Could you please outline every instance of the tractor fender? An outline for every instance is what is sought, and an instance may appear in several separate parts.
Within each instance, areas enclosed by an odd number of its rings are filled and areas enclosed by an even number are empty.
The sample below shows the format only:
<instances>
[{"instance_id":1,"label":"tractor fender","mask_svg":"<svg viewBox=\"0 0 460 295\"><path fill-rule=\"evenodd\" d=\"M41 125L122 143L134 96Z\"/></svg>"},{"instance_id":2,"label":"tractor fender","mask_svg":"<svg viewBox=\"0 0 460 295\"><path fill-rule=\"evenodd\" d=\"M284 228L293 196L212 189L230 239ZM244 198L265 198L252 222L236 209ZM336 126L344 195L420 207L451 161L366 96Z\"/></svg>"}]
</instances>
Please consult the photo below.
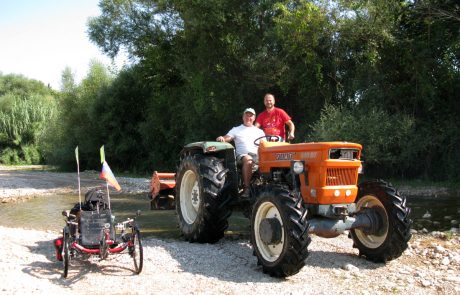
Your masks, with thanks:
<instances>
[{"instance_id":1,"label":"tractor fender","mask_svg":"<svg viewBox=\"0 0 460 295\"><path fill-rule=\"evenodd\" d=\"M201 141L199 142L190 143L184 146L180 153L180 159L182 160L188 155L196 154L200 154L212 156L216 157L222 160L225 168L228 169L227 182L225 185L225 191L232 195L237 196L238 192L238 179L235 149L233 145L227 142L207 141Z\"/></svg>"},{"instance_id":2,"label":"tractor fender","mask_svg":"<svg viewBox=\"0 0 460 295\"><path fill-rule=\"evenodd\" d=\"M181 157L185 153L187 153L192 150L201 150L203 154L220 152L223 151L230 150L234 150L234 146L231 144L226 142L208 141L202 141L198 142L190 143L184 146L180 153Z\"/></svg>"}]
</instances>

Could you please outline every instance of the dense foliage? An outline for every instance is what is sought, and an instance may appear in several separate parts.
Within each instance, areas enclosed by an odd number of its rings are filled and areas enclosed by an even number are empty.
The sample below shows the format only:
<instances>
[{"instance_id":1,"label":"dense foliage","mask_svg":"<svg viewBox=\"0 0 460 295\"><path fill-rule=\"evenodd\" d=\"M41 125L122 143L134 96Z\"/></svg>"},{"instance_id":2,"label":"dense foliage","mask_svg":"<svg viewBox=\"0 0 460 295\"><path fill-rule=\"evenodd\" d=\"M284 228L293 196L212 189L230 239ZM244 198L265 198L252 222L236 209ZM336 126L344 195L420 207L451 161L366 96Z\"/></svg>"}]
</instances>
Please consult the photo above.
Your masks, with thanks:
<instances>
[{"instance_id":1,"label":"dense foliage","mask_svg":"<svg viewBox=\"0 0 460 295\"><path fill-rule=\"evenodd\" d=\"M7 164L39 164L43 161L42 156L42 151L40 147L42 137L46 128L47 121L52 121L56 111L53 91L46 87L43 83L23 77L19 75L4 75L0 74L0 163Z\"/></svg>"},{"instance_id":2,"label":"dense foliage","mask_svg":"<svg viewBox=\"0 0 460 295\"><path fill-rule=\"evenodd\" d=\"M460 6L454 1L270 1L179 0L139 1L104 1L100 2L101 14L89 22L89 37L108 54L114 56L123 48L138 62L122 79L135 78L140 80L127 91L123 82L124 90L138 98L142 111L136 103L131 106L137 117L129 121L130 128L140 132L123 139L119 136L112 143L126 147L134 140L137 144L131 151L146 158L120 161L119 165L126 169L130 165L144 169L173 168L177 153L183 144L191 141L212 139L239 123L241 110L248 105L263 110L262 99L264 93L271 92L278 96L277 105L286 109L297 125L297 142L308 140L346 140L363 143L366 162L370 172L386 174L375 176L426 177L434 179L458 178L460 134L457 121L460 105L456 94L460 85L459 57L460 53Z\"/></svg>"},{"instance_id":3,"label":"dense foliage","mask_svg":"<svg viewBox=\"0 0 460 295\"><path fill-rule=\"evenodd\" d=\"M89 70L87 75L79 85L76 85L70 68L66 68L63 72L61 81L62 87L61 91L59 95L58 104L59 113L56 120L50 122L43 148L49 163L58 165L65 169L72 169L76 166L74 151L76 146L79 146L80 161L82 169L96 168L99 169L99 149L105 142L104 132L110 132L109 126L102 126L100 122L100 114L109 114L106 108L98 110L97 106L104 102L107 96L104 93L112 82L113 76L107 68L99 62L95 61L91 61Z\"/></svg>"},{"instance_id":4,"label":"dense foliage","mask_svg":"<svg viewBox=\"0 0 460 295\"><path fill-rule=\"evenodd\" d=\"M101 65L95 65L81 84L75 85L70 70L63 72L63 87L59 102L60 114L45 148L47 157L51 162L71 165L73 150L78 143L87 168L98 168L98 149L103 143L112 168L125 171L148 172L155 170L174 170L181 146L192 141L213 140L241 122L241 111L248 106L263 111L263 95L267 92L275 93L277 105L285 109L292 117L297 129L295 142L326 140L342 140L363 143L367 169L375 177L419 177L437 180L458 180L460 176L460 130L458 120L460 113L459 93L460 83L460 7L456 0L376 1L355 0L313 1L161 0L100 0L101 16L89 19L88 36L108 55L114 57L121 50L127 51L134 63L114 75Z\"/></svg>"}]
</instances>

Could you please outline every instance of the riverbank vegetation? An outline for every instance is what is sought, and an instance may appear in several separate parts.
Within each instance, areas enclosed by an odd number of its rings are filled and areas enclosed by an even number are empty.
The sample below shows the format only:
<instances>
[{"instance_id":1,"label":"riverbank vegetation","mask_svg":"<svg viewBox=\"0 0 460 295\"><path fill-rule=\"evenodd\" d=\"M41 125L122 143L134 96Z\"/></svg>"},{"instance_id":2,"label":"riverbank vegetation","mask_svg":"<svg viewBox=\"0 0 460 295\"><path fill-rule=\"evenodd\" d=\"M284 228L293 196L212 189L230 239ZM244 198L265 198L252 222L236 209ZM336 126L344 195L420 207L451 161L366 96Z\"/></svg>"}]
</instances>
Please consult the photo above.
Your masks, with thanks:
<instances>
[{"instance_id":1,"label":"riverbank vegetation","mask_svg":"<svg viewBox=\"0 0 460 295\"><path fill-rule=\"evenodd\" d=\"M116 72L94 61L87 75L80 83L75 82L70 68L64 70L60 92L43 89L24 94L21 102L31 102L23 115L30 114L29 128L8 132L8 115L14 113L11 94L5 83L11 76L0 76L0 119L0 143L2 163L40 163L57 164L72 170L74 166L74 148L79 145L81 164L84 169L99 169L99 146L104 143L108 160L113 170L145 173L155 170L174 171L180 147L189 142L214 139L241 122L241 110L252 106L260 113L263 109L263 97L266 92L275 93L277 106L284 108L292 117L297 129L295 142L335 140L357 142L363 144L363 156L368 174L375 177L456 182L460 179L460 139L458 94L460 90L460 6L454 0L398 1L257 1L209 0L189 1L166 0L158 1L110 1L100 0L100 15L88 21L89 36L107 55L115 57L121 49L129 54L134 63ZM27 86L36 82L23 81Z\"/></svg>"},{"instance_id":2,"label":"riverbank vegetation","mask_svg":"<svg viewBox=\"0 0 460 295\"><path fill-rule=\"evenodd\" d=\"M53 122L57 114L55 97L56 93L47 87L43 83L18 75L12 75L2 76L0 72L0 163L7 164L35 164L43 162L43 150L40 148L41 140L45 133L47 122Z\"/></svg>"}]
</instances>

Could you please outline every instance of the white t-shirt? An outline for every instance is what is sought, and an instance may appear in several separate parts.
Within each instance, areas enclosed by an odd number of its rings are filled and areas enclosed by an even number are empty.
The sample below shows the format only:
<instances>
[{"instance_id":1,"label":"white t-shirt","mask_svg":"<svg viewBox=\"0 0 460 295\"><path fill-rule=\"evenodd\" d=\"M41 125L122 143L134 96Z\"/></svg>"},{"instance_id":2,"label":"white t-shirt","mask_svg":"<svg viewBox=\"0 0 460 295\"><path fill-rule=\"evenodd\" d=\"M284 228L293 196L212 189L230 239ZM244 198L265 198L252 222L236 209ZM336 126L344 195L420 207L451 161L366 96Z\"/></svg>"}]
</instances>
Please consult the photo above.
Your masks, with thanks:
<instances>
[{"instance_id":1,"label":"white t-shirt","mask_svg":"<svg viewBox=\"0 0 460 295\"><path fill-rule=\"evenodd\" d=\"M247 127L243 123L241 125L233 128L226 134L231 137L235 143L236 152L237 156L243 154L253 153L256 154L258 153L258 146L254 145L254 140L265 135L265 133L260 129L254 126Z\"/></svg>"}]
</instances>

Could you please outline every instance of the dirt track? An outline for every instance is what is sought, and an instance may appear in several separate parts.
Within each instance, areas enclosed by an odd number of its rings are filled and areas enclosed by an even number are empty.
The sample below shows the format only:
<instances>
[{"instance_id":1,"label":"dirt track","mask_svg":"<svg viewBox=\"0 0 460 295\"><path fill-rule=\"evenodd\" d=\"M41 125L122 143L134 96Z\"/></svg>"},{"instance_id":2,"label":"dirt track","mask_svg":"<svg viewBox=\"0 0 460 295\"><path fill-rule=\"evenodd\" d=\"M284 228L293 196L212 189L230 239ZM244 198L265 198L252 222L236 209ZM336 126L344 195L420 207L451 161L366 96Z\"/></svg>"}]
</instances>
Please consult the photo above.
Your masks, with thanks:
<instances>
[{"instance_id":1,"label":"dirt track","mask_svg":"<svg viewBox=\"0 0 460 295\"><path fill-rule=\"evenodd\" d=\"M62 278L62 265L55 259L52 241L60 233L7 228L0 226L1 245L0 250L0 271L3 277L0 292L6 294L42 293L117 294L202 294L265 294L391 294L396 293L419 294L460 294L460 236L437 233L426 235L414 235L409 248L400 258L385 264L376 264L359 257L357 250L352 248L352 242L345 234L333 239L314 238L309 248L310 255L300 273L286 279L276 279L263 274L253 255L251 246L247 240L224 239L215 244L192 244L176 240L144 239L144 270L139 276L132 273L133 264L127 254L111 255L108 260L101 261L96 257L75 261L71 266L68 279ZM9 171L0 169L0 195L20 198L58 192L62 193L75 191L76 175L72 174L31 171ZM148 180L117 178L125 191L145 191L148 187ZM82 176L82 186L101 185L95 171Z\"/></svg>"}]
</instances>

